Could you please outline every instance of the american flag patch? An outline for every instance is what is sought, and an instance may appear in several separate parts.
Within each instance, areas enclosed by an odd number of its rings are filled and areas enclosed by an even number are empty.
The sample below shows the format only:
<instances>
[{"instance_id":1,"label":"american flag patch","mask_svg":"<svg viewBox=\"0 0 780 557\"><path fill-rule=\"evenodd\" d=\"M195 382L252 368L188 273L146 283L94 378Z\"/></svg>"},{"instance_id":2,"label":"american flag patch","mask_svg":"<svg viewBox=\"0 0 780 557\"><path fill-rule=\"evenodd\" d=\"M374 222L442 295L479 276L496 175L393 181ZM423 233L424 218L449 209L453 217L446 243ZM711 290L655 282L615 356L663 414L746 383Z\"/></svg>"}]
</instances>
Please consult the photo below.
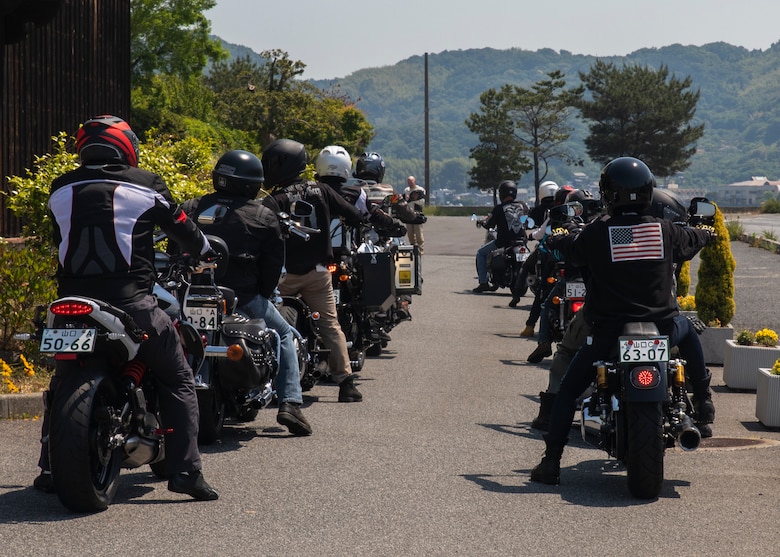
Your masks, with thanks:
<instances>
[{"instance_id":1,"label":"american flag patch","mask_svg":"<svg viewBox=\"0 0 780 557\"><path fill-rule=\"evenodd\" d=\"M611 255L613 262L647 260L656 260L664 258L664 249L661 223L645 223L631 226L613 226L609 228Z\"/></svg>"}]
</instances>

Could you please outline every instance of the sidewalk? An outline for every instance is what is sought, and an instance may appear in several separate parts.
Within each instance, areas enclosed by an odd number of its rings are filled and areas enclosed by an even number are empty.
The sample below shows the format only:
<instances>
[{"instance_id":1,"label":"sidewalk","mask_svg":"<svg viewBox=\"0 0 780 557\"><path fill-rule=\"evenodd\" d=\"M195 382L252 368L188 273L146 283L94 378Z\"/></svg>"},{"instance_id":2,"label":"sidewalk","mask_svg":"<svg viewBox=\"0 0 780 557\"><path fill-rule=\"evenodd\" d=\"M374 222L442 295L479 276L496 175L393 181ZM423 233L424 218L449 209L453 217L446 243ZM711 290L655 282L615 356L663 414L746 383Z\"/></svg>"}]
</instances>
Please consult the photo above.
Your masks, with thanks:
<instances>
[{"instance_id":1,"label":"sidewalk","mask_svg":"<svg viewBox=\"0 0 780 557\"><path fill-rule=\"evenodd\" d=\"M41 417L43 413L43 393L30 393L28 394L4 394L0 395L0 419L25 418Z\"/></svg>"}]
</instances>

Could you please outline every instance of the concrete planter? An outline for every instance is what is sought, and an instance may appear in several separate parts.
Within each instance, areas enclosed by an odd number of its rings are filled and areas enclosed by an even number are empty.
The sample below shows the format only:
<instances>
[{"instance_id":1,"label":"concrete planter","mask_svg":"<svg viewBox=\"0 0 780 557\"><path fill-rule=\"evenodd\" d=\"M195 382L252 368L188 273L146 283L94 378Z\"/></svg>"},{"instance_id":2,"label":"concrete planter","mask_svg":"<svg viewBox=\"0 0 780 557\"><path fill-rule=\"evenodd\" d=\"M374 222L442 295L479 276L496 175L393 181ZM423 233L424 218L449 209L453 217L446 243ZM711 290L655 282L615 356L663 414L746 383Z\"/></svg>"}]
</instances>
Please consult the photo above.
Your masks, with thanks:
<instances>
[{"instance_id":1,"label":"concrete planter","mask_svg":"<svg viewBox=\"0 0 780 557\"><path fill-rule=\"evenodd\" d=\"M780 427L780 375L771 374L770 368L759 368L757 374L756 403L756 411L755 415L764 426L769 427L776 428Z\"/></svg>"},{"instance_id":2,"label":"concrete planter","mask_svg":"<svg viewBox=\"0 0 780 557\"><path fill-rule=\"evenodd\" d=\"M725 349L727 340L732 340L734 335L733 325L729 325L725 327L707 327L700 336L700 341L705 359L705 363L709 364L722 366L724 362Z\"/></svg>"},{"instance_id":3,"label":"concrete planter","mask_svg":"<svg viewBox=\"0 0 780 557\"><path fill-rule=\"evenodd\" d=\"M780 347L744 346L736 344L734 340L726 340L723 367L723 380L729 388L748 390L756 390L758 368L771 368L774 363L780 356Z\"/></svg>"}]
</instances>

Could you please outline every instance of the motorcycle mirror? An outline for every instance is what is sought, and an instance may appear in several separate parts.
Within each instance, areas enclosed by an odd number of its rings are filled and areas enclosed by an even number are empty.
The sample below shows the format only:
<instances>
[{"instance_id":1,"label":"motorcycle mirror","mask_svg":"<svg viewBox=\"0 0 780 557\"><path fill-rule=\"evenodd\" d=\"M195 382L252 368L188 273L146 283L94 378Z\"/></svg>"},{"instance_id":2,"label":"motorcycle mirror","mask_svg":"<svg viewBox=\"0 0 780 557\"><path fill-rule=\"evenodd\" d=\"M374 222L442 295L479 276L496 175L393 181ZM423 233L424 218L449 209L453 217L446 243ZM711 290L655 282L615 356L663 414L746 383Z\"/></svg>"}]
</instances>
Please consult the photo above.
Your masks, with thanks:
<instances>
[{"instance_id":1,"label":"motorcycle mirror","mask_svg":"<svg viewBox=\"0 0 780 557\"><path fill-rule=\"evenodd\" d=\"M536 224L534 219L531 217L527 217L526 221L525 222L527 228L530 229L534 228Z\"/></svg>"},{"instance_id":2,"label":"motorcycle mirror","mask_svg":"<svg viewBox=\"0 0 780 557\"><path fill-rule=\"evenodd\" d=\"M313 213L314 209L313 205L305 201L300 200L292 202L291 207L291 212L293 216L300 218L310 217Z\"/></svg>"},{"instance_id":3,"label":"motorcycle mirror","mask_svg":"<svg viewBox=\"0 0 780 557\"><path fill-rule=\"evenodd\" d=\"M710 202L701 200L697 200L694 207L692 207L693 211L692 216L697 217L703 217L705 218L714 216L716 212L716 208L714 204Z\"/></svg>"},{"instance_id":4,"label":"motorcycle mirror","mask_svg":"<svg viewBox=\"0 0 780 557\"><path fill-rule=\"evenodd\" d=\"M215 204L206 209L197 216L197 224L210 225L217 223L226 215L228 208L220 204Z\"/></svg>"},{"instance_id":5,"label":"motorcycle mirror","mask_svg":"<svg viewBox=\"0 0 780 557\"><path fill-rule=\"evenodd\" d=\"M477 215L474 213L473 212L470 218L471 222L479 220L478 219Z\"/></svg>"}]
</instances>

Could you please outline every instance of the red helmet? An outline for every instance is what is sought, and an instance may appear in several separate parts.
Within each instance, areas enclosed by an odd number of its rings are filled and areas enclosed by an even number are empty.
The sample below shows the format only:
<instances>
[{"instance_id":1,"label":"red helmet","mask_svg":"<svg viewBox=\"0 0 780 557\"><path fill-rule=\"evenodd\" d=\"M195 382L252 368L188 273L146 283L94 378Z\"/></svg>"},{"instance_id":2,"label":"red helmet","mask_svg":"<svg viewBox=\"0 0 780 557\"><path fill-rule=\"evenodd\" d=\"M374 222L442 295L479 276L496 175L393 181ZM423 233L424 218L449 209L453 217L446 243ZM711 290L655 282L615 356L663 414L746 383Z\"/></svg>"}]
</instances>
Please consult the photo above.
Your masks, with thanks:
<instances>
[{"instance_id":1,"label":"red helmet","mask_svg":"<svg viewBox=\"0 0 780 557\"><path fill-rule=\"evenodd\" d=\"M105 164L116 163L133 166L138 166L139 140L127 122L115 116L103 115L86 121L78 130L76 138L76 147L82 164Z\"/></svg>"}]
</instances>

